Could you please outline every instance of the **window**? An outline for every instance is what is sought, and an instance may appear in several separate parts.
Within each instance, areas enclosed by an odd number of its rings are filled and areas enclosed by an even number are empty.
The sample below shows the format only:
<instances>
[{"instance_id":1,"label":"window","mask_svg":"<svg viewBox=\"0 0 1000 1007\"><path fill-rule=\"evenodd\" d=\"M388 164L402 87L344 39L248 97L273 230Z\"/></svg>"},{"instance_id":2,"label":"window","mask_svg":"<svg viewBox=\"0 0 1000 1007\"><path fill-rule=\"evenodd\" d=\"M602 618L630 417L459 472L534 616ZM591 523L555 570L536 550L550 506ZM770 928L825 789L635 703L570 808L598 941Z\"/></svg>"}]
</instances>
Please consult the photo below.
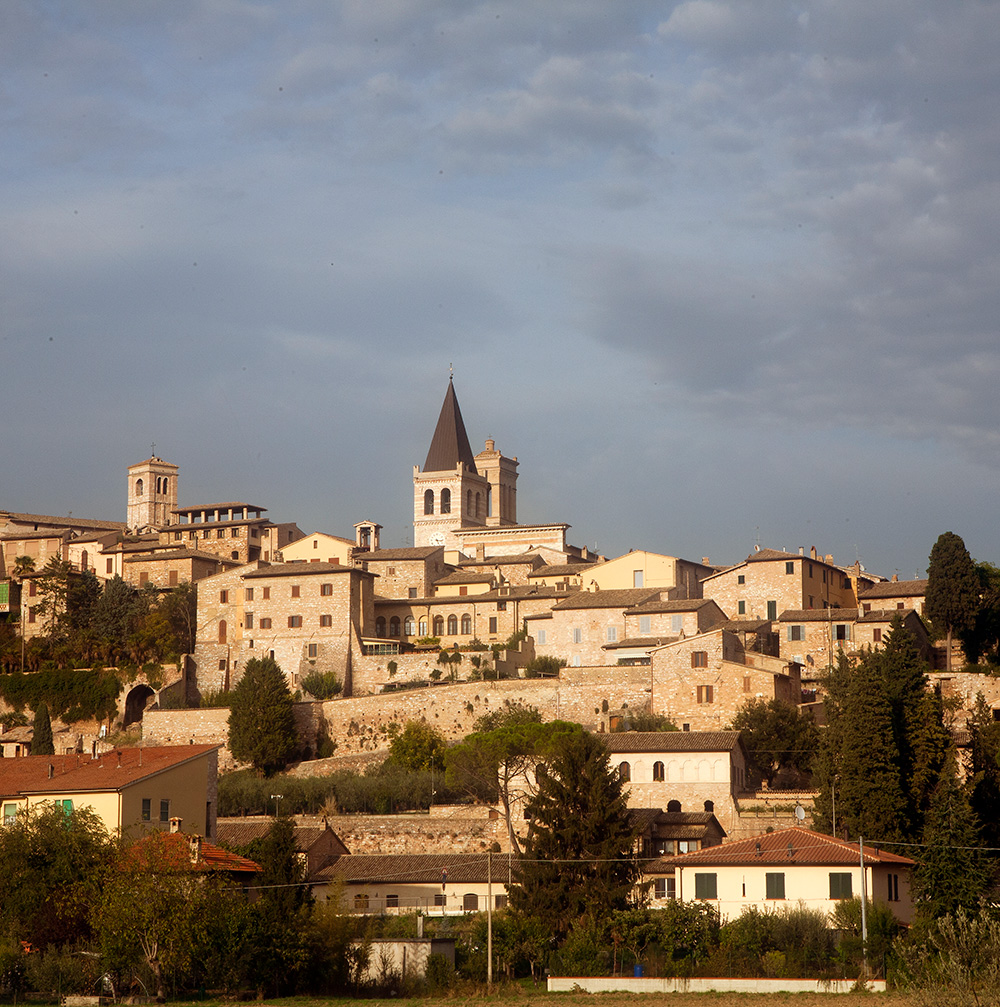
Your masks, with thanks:
<instances>
[{"instance_id":1,"label":"window","mask_svg":"<svg viewBox=\"0 0 1000 1007\"><path fill-rule=\"evenodd\" d=\"M259 628L264 629L271 629L272 625L272 620L268 617L262 617L259 622Z\"/></svg>"},{"instance_id":2,"label":"window","mask_svg":"<svg viewBox=\"0 0 1000 1007\"><path fill-rule=\"evenodd\" d=\"M619 779L623 782L630 782L631 774L630 764L627 762L621 762L618 767L618 771Z\"/></svg>"},{"instance_id":3,"label":"window","mask_svg":"<svg viewBox=\"0 0 1000 1007\"><path fill-rule=\"evenodd\" d=\"M572 641L574 644L578 644L582 642L582 627L572 627Z\"/></svg>"},{"instance_id":4,"label":"window","mask_svg":"<svg viewBox=\"0 0 1000 1007\"><path fill-rule=\"evenodd\" d=\"M691 654L691 668L708 667L708 655L706 651L693 651Z\"/></svg>"},{"instance_id":5,"label":"window","mask_svg":"<svg viewBox=\"0 0 1000 1007\"><path fill-rule=\"evenodd\" d=\"M321 628L332 628L332 614L321 614L319 618L319 624ZM397 626L398 628L398 621Z\"/></svg>"},{"instance_id":6,"label":"window","mask_svg":"<svg viewBox=\"0 0 1000 1007\"><path fill-rule=\"evenodd\" d=\"M320 596L332 596L333 592L333 584L322 584L320 587Z\"/></svg>"},{"instance_id":7,"label":"window","mask_svg":"<svg viewBox=\"0 0 1000 1007\"><path fill-rule=\"evenodd\" d=\"M391 616L389 623L389 635L393 637L398 637L400 634L400 621L398 616Z\"/></svg>"},{"instance_id":8,"label":"window","mask_svg":"<svg viewBox=\"0 0 1000 1007\"><path fill-rule=\"evenodd\" d=\"M777 604L776 600L769 600L767 603L767 619L774 621L777 617Z\"/></svg>"},{"instance_id":9,"label":"window","mask_svg":"<svg viewBox=\"0 0 1000 1007\"><path fill-rule=\"evenodd\" d=\"M474 912L478 911L478 895L474 893L466 893L463 897L463 910L469 912Z\"/></svg>"},{"instance_id":10,"label":"window","mask_svg":"<svg viewBox=\"0 0 1000 1007\"><path fill-rule=\"evenodd\" d=\"M140 478L136 480L135 487L136 496L141 497L144 491L143 480Z\"/></svg>"},{"instance_id":11,"label":"window","mask_svg":"<svg viewBox=\"0 0 1000 1007\"><path fill-rule=\"evenodd\" d=\"M507 605L506 601L497 601L496 606L497 604L497 611L506 611Z\"/></svg>"},{"instance_id":12,"label":"window","mask_svg":"<svg viewBox=\"0 0 1000 1007\"><path fill-rule=\"evenodd\" d=\"M680 633L683 629L683 615L677 614L671 615L671 632L676 633Z\"/></svg>"},{"instance_id":13,"label":"window","mask_svg":"<svg viewBox=\"0 0 1000 1007\"><path fill-rule=\"evenodd\" d=\"M882 641L882 629L877 627L873 629L873 642L878 643Z\"/></svg>"},{"instance_id":14,"label":"window","mask_svg":"<svg viewBox=\"0 0 1000 1007\"><path fill-rule=\"evenodd\" d=\"M221 645L227 642L227 624L226 620L220 620L218 627L218 641Z\"/></svg>"},{"instance_id":15,"label":"window","mask_svg":"<svg viewBox=\"0 0 1000 1007\"><path fill-rule=\"evenodd\" d=\"M787 561L785 564L785 571L786 575L792 575L794 572L794 561Z\"/></svg>"},{"instance_id":16,"label":"window","mask_svg":"<svg viewBox=\"0 0 1000 1007\"><path fill-rule=\"evenodd\" d=\"M217 539L221 539L225 537L225 533L224 529L217 529L216 535Z\"/></svg>"},{"instance_id":17,"label":"window","mask_svg":"<svg viewBox=\"0 0 1000 1007\"><path fill-rule=\"evenodd\" d=\"M678 813L682 811L681 803L675 799L668 801L666 809L668 813Z\"/></svg>"},{"instance_id":18,"label":"window","mask_svg":"<svg viewBox=\"0 0 1000 1007\"><path fill-rule=\"evenodd\" d=\"M177 586L178 582L178 571L174 570L170 570L168 574L168 586Z\"/></svg>"},{"instance_id":19,"label":"window","mask_svg":"<svg viewBox=\"0 0 1000 1007\"><path fill-rule=\"evenodd\" d=\"M851 628L850 624L836 624L834 627L834 639L838 641L847 641L851 640Z\"/></svg>"},{"instance_id":20,"label":"window","mask_svg":"<svg viewBox=\"0 0 1000 1007\"><path fill-rule=\"evenodd\" d=\"M766 873L765 877L766 899L785 899L785 873Z\"/></svg>"},{"instance_id":21,"label":"window","mask_svg":"<svg viewBox=\"0 0 1000 1007\"><path fill-rule=\"evenodd\" d=\"M170 803L169 799L160 800L159 813L159 823L168 823L170 816Z\"/></svg>"},{"instance_id":22,"label":"window","mask_svg":"<svg viewBox=\"0 0 1000 1007\"><path fill-rule=\"evenodd\" d=\"M113 573L114 563L114 559L110 558L106 560L106 573L110 574Z\"/></svg>"},{"instance_id":23,"label":"window","mask_svg":"<svg viewBox=\"0 0 1000 1007\"><path fill-rule=\"evenodd\" d=\"M744 585L746 581L745 575L739 574L737 579L738 585Z\"/></svg>"},{"instance_id":24,"label":"window","mask_svg":"<svg viewBox=\"0 0 1000 1007\"><path fill-rule=\"evenodd\" d=\"M472 631L472 622L471 617L467 612L461 616L461 634L467 636L471 635Z\"/></svg>"},{"instance_id":25,"label":"window","mask_svg":"<svg viewBox=\"0 0 1000 1007\"><path fill-rule=\"evenodd\" d=\"M891 902L894 901L899 901L898 882L898 874L887 874L888 891L887 900Z\"/></svg>"},{"instance_id":26,"label":"window","mask_svg":"<svg viewBox=\"0 0 1000 1007\"><path fill-rule=\"evenodd\" d=\"M498 619L494 616L489 618L489 634L497 634Z\"/></svg>"},{"instance_id":27,"label":"window","mask_svg":"<svg viewBox=\"0 0 1000 1007\"><path fill-rule=\"evenodd\" d=\"M302 624L302 615L290 615L288 618L288 628L301 628Z\"/></svg>"},{"instance_id":28,"label":"window","mask_svg":"<svg viewBox=\"0 0 1000 1007\"><path fill-rule=\"evenodd\" d=\"M427 622L426 618L421 618L418 623L419 629L418 631L420 636L427 636Z\"/></svg>"},{"instance_id":29,"label":"window","mask_svg":"<svg viewBox=\"0 0 1000 1007\"><path fill-rule=\"evenodd\" d=\"M434 900L434 906L442 907L446 905L446 895L443 893L435 893Z\"/></svg>"},{"instance_id":30,"label":"window","mask_svg":"<svg viewBox=\"0 0 1000 1007\"><path fill-rule=\"evenodd\" d=\"M254 588L250 587L245 589L244 593L245 595L245 601L253 601L254 595Z\"/></svg>"},{"instance_id":31,"label":"window","mask_svg":"<svg viewBox=\"0 0 1000 1007\"><path fill-rule=\"evenodd\" d=\"M685 840L677 840L677 852L680 854L694 851L698 849L698 841L693 839Z\"/></svg>"},{"instance_id":32,"label":"window","mask_svg":"<svg viewBox=\"0 0 1000 1007\"><path fill-rule=\"evenodd\" d=\"M418 598L418 589L414 587L410 587L408 590L408 598L413 599Z\"/></svg>"},{"instance_id":33,"label":"window","mask_svg":"<svg viewBox=\"0 0 1000 1007\"><path fill-rule=\"evenodd\" d=\"M852 875L849 873L840 873L830 872L829 877L830 899L848 899L852 898Z\"/></svg>"},{"instance_id":34,"label":"window","mask_svg":"<svg viewBox=\"0 0 1000 1007\"><path fill-rule=\"evenodd\" d=\"M651 631L651 616L640 616L639 621L639 630L640 634L649 634Z\"/></svg>"},{"instance_id":35,"label":"window","mask_svg":"<svg viewBox=\"0 0 1000 1007\"><path fill-rule=\"evenodd\" d=\"M787 641L800 641L804 640L804 633L805 627L802 625L791 625L787 627Z\"/></svg>"},{"instance_id":36,"label":"window","mask_svg":"<svg viewBox=\"0 0 1000 1007\"><path fill-rule=\"evenodd\" d=\"M676 883L674 878L661 878L654 880L654 898L659 899L672 899L676 898Z\"/></svg>"},{"instance_id":37,"label":"window","mask_svg":"<svg viewBox=\"0 0 1000 1007\"><path fill-rule=\"evenodd\" d=\"M3 817L4 825L12 825L16 817L17 805L14 803L9 803L4 805L3 810Z\"/></svg>"},{"instance_id":38,"label":"window","mask_svg":"<svg viewBox=\"0 0 1000 1007\"><path fill-rule=\"evenodd\" d=\"M384 638L386 634L386 620L382 615L376 618L376 636L380 638Z\"/></svg>"},{"instance_id":39,"label":"window","mask_svg":"<svg viewBox=\"0 0 1000 1007\"><path fill-rule=\"evenodd\" d=\"M227 660L224 658L219 660L218 665L218 669L221 671L225 671L227 668Z\"/></svg>"},{"instance_id":40,"label":"window","mask_svg":"<svg viewBox=\"0 0 1000 1007\"><path fill-rule=\"evenodd\" d=\"M606 638L608 643L612 643L617 642L617 627L607 627Z\"/></svg>"},{"instance_id":41,"label":"window","mask_svg":"<svg viewBox=\"0 0 1000 1007\"><path fill-rule=\"evenodd\" d=\"M455 636L458 632L458 618L453 614L448 616L447 623L447 634L450 636Z\"/></svg>"},{"instance_id":42,"label":"window","mask_svg":"<svg viewBox=\"0 0 1000 1007\"><path fill-rule=\"evenodd\" d=\"M653 766L653 781L661 782L665 780L665 769L663 761L656 761Z\"/></svg>"},{"instance_id":43,"label":"window","mask_svg":"<svg viewBox=\"0 0 1000 1007\"><path fill-rule=\"evenodd\" d=\"M254 613L249 611L245 611L244 616L244 624L245 628L250 629L254 629Z\"/></svg>"},{"instance_id":44,"label":"window","mask_svg":"<svg viewBox=\"0 0 1000 1007\"><path fill-rule=\"evenodd\" d=\"M425 490L424 499L424 515L432 515L434 512L434 495L432 489Z\"/></svg>"},{"instance_id":45,"label":"window","mask_svg":"<svg viewBox=\"0 0 1000 1007\"><path fill-rule=\"evenodd\" d=\"M146 822L151 821L151 799L147 798L143 798L141 804L141 821Z\"/></svg>"},{"instance_id":46,"label":"window","mask_svg":"<svg viewBox=\"0 0 1000 1007\"><path fill-rule=\"evenodd\" d=\"M697 687L697 702L700 704L711 704L713 701L713 686L709 685L701 685Z\"/></svg>"},{"instance_id":47,"label":"window","mask_svg":"<svg viewBox=\"0 0 1000 1007\"><path fill-rule=\"evenodd\" d=\"M369 907L369 895L359 893L354 896L353 902L355 910L367 910Z\"/></svg>"},{"instance_id":48,"label":"window","mask_svg":"<svg viewBox=\"0 0 1000 1007\"><path fill-rule=\"evenodd\" d=\"M312 659L316 658L318 655L318 644L308 644L308 657Z\"/></svg>"},{"instance_id":49,"label":"window","mask_svg":"<svg viewBox=\"0 0 1000 1007\"><path fill-rule=\"evenodd\" d=\"M142 586L148 583L149 579L149 575L148 572L140 572L139 577L139 585ZM33 590L35 588L35 584L33 582L31 586Z\"/></svg>"},{"instance_id":50,"label":"window","mask_svg":"<svg viewBox=\"0 0 1000 1007\"><path fill-rule=\"evenodd\" d=\"M36 609L32 607L28 609L28 623L35 623L36 619Z\"/></svg>"},{"instance_id":51,"label":"window","mask_svg":"<svg viewBox=\"0 0 1000 1007\"><path fill-rule=\"evenodd\" d=\"M644 587L644 575L642 570L633 570L633 588L640 588Z\"/></svg>"},{"instance_id":52,"label":"window","mask_svg":"<svg viewBox=\"0 0 1000 1007\"><path fill-rule=\"evenodd\" d=\"M433 618L433 635L439 637L444 634L444 627L445 625L443 616L438 615Z\"/></svg>"},{"instance_id":53,"label":"window","mask_svg":"<svg viewBox=\"0 0 1000 1007\"><path fill-rule=\"evenodd\" d=\"M505 894L497 894L495 897L495 904L494 908L499 909L506 908L508 905L508 896Z\"/></svg>"},{"instance_id":54,"label":"window","mask_svg":"<svg viewBox=\"0 0 1000 1007\"><path fill-rule=\"evenodd\" d=\"M743 689L744 693L749 693L751 690L751 678L748 676L744 676L743 681Z\"/></svg>"},{"instance_id":55,"label":"window","mask_svg":"<svg viewBox=\"0 0 1000 1007\"><path fill-rule=\"evenodd\" d=\"M231 537L238 538L240 537L240 527L233 527L231 530ZM256 531L255 534L256 536Z\"/></svg>"},{"instance_id":56,"label":"window","mask_svg":"<svg viewBox=\"0 0 1000 1007\"><path fill-rule=\"evenodd\" d=\"M738 600L738 615L746 615L746 604L745 600Z\"/></svg>"},{"instance_id":57,"label":"window","mask_svg":"<svg viewBox=\"0 0 1000 1007\"><path fill-rule=\"evenodd\" d=\"M414 635L415 622L412 616L408 616L404 618L403 627L403 635L408 637Z\"/></svg>"},{"instance_id":58,"label":"window","mask_svg":"<svg viewBox=\"0 0 1000 1007\"><path fill-rule=\"evenodd\" d=\"M291 590L291 598L300 598L300 585L292 585Z\"/></svg>"},{"instance_id":59,"label":"window","mask_svg":"<svg viewBox=\"0 0 1000 1007\"><path fill-rule=\"evenodd\" d=\"M450 489L446 488L441 491L440 500L440 512L443 514L449 514L451 511L451 494Z\"/></svg>"},{"instance_id":60,"label":"window","mask_svg":"<svg viewBox=\"0 0 1000 1007\"><path fill-rule=\"evenodd\" d=\"M543 629L537 631L536 638L538 645L545 645L547 642L547 631Z\"/></svg>"},{"instance_id":61,"label":"window","mask_svg":"<svg viewBox=\"0 0 1000 1007\"><path fill-rule=\"evenodd\" d=\"M262 588L262 596L265 601L270 599L270 586L266 586Z\"/></svg>"},{"instance_id":62,"label":"window","mask_svg":"<svg viewBox=\"0 0 1000 1007\"><path fill-rule=\"evenodd\" d=\"M695 873L695 899L712 900L718 898L717 885L717 873Z\"/></svg>"},{"instance_id":63,"label":"window","mask_svg":"<svg viewBox=\"0 0 1000 1007\"><path fill-rule=\"evenodd\" d=\"M459 587L459 596L467 596L468 592L468 588L465 584Z\"/></svg>"}]
</instances>

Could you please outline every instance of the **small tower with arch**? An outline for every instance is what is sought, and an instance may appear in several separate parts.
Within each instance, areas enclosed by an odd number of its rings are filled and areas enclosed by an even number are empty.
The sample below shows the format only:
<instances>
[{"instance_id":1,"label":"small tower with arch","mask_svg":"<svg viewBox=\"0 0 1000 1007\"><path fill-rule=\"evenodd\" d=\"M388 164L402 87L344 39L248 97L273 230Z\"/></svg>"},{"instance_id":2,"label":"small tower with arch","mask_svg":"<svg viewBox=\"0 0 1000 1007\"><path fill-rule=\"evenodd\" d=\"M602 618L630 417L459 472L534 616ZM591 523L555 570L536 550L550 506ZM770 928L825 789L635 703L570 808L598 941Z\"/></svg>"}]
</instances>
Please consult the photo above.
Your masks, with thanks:
<instances>
[{"instance_id":1,"label":"small tower with arch","mask_svg":"<svg viewBox=\"0 0 1000 1007\"><path fill-rule=\"evenodd\" d=\"M171 512L177 507L178 495L178 466L164 461L153 453L148 459L128 467L127 525L129 530L135 532L148 528L160 527L172 523L174 517Z\"/></svg>"}]
</instances>

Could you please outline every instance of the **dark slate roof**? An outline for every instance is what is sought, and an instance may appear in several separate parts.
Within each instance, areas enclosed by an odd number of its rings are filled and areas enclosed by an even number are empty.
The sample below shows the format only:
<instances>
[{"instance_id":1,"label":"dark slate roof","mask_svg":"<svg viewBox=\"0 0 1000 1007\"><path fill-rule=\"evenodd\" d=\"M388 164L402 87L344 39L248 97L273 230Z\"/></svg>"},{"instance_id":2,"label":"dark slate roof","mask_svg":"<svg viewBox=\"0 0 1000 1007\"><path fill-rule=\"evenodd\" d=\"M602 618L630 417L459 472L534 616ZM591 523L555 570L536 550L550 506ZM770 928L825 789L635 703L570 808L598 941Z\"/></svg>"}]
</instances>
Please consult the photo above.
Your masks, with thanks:
<instances>
[{"instance_id":1,"label":"dark slate roof","mask_svg":"<svg viewBox=\"0 0 1000 1007\"><path fill-rule=\"evenodd\" d=\"M623 609L632 607L657 597L662 589L658 588L654 589L633 588L631 589L616 589L590 592L582 591L568 595L565 600L554 606L554 610L605 608Z\"/></svg>"},{"instance_id":2,"label":"dark slate roof","mask_svg":"<svg viewBox=\"0 0 1000 1007\"><path fill-rule=\"evenodd\" d=\"M851 622L856 620L858 615L858 609L854 608L846 609L827 608L829 609L785 610L779 616L779 622Z\"/></svg>"},{"instance_id":3,"label":"dark slate roof","mask_svg":"<svg viewBox=\"0 0 1000 1007\"><path fill-rule=\"evenodd\" d=\"M920 580L898 581L889 581L877 583L868 588L858 592L859 599L908 597L925 595L928 583L928 579Z\"/></svg>"},{"instance_id":4,"label":"dark slate roof","mask_svg":"<svg viewBox=\"0 0 1000 1007\"><path fill-rule=\"evenodd\" d=\"M662 732L623 732L600 735L611 754L673 752L693 752L730 751L740 744L740 731L703 732L666 731Z\"/></svg>"},{"instance_id":5,"label":"dark slate roof","mask_svg":"<svg viewBox=\"0 0 1000 1007\"><path fill-rule=\"evenodd\" d=\"M447 871L447 883L484 882L488 881L487 854L355 854L340 857L317 873L317 880L354 882L441 883L443 871ZM507 857L496 854L493 858L493 880L499 884L507 876Z\"/></svg>"},{"instance_id":6,"label":"dark slate roof","mask_svg":"<svg viewBox=\"0 0 1000 1007\"><path fill-rule=\"evenodd\" d=\"M472 473L477 473L474 456L470 445L452 381L450 381L423 469L424 472L453 471L460 462Z\"/></svg>"},{"instance_id":7,"label":"dark slate roof","mask_svg":"<svg viewBox=\"0 0 1000 1007\"><path fill-rule=\"evenodd\" d=\"M428 546L426 547L411 547L391 549L382 549L375 551L355 553L355 557L361 561L366 562L414 560L420 560L430 558L436 553L443 553L443 546Z\"/></svg>"},{"instance_id":8,"label":"dark slate roof","mask_svg":"<svg viewBox=\"0 0 1000 1007\"><path fill-rule=\"evenodd\" d=\"M792 827L755 837L680 855L674 859L675 866L683 867L700 865L767 866L783 865L858 866L860 859L858 845L800 827ZM863 852L866 865L885 864L913 865L913 860L866 845Z\"/></svg>"},{"instance_id":9,"label":"dark slate roof","mask_svg":"<svg viewBox=\"0 0 1000 1007\"><path fill-rule=\"evenodd\" d=\"M294 576L299 577L313 575L352 572L363 574L367 573L352 566L319 562L297 561L288 563L280 563L262 567L246 573L243 579Z\"/></svg>"}]
</instances>

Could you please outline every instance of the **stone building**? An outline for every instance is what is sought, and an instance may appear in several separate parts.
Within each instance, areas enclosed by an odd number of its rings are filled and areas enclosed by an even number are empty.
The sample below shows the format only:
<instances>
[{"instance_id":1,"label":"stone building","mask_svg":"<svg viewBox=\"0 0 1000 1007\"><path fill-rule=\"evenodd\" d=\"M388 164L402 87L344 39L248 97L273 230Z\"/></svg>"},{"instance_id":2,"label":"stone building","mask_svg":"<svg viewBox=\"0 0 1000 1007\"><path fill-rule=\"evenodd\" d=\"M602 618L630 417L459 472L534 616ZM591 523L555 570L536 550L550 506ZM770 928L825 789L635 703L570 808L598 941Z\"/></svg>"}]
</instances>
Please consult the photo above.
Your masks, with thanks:
<instances>
[{"instance_id":1,"label":"stone building","mask_svg":"<svg viewBox=\"0 0 1000 1007\"><path fill-rule=\"evenodd\" d=\"M165 461L154 454L150 458L128 467L128 490L127 523L129 529L135 532L159 528L173 522L178 499L178 466Z\"/></svg>"},{"instance_id":2,"label":"stone building","mask_svg":"<svg viewBox=\"0 0 1000 1007\"><path fill-rule=\"evenodd\" d=\"M895 609L899 610L912 609L919 615L923 615L924 598L928 583L927 579L900 581L894 576L891 580L872 584L860 590L858 600L860 609L866 613L875 610Z\"/></svg>"}]
</instances>

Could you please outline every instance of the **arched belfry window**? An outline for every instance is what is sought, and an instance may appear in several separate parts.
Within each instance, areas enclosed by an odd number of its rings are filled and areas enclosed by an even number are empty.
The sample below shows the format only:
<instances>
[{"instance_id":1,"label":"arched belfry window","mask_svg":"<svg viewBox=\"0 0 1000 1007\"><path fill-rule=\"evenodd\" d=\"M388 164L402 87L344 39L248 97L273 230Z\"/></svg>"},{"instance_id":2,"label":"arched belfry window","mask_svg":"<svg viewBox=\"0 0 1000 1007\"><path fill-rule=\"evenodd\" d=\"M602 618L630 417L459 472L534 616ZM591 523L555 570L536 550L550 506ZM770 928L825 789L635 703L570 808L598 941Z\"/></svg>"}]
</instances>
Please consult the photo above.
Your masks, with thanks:
<instances>
[{"instance_id":1,"label":"arched belfry window","mask_svg":"<svg viewBox=\"0 0 1000 1007\"><path fill-rule=\"evenodd\" d=\"M449 489L446 488L441 490L440 501L440 512L443 514L448 514L451 510L451 493Z\"/></svg>"},{"instance_id":2,"label":"arched belfry window","mask_svg":"<svg viewBox=\"0 0 1000 1007\"><path fill-rule=\"evenodd\" d=\"M473 516L473 492L471 489L467 491L466 504L466 512L469 516Z\"/></svg>"},{"instance_id":3,"label":"arched belfry window","mask_svg":"<svg viewBox=\"0 0 1000 1007\"><path fill-rule=\"evenodd\" d=\"M136 480L135 487L135 493L137 497L143 497L143 480L140 478Z\"/></svg>"},{"instance_id":4,"label":"arched belfry window","mask_svg":"<svg viewBox=\"0 0 1000 1007\"><path fill-rule=\"evenodd\" d=\"M429 515L434 513L434 495L433 490L429 489L424 493L424 514Z\"/></svg>"}]
</instances>

